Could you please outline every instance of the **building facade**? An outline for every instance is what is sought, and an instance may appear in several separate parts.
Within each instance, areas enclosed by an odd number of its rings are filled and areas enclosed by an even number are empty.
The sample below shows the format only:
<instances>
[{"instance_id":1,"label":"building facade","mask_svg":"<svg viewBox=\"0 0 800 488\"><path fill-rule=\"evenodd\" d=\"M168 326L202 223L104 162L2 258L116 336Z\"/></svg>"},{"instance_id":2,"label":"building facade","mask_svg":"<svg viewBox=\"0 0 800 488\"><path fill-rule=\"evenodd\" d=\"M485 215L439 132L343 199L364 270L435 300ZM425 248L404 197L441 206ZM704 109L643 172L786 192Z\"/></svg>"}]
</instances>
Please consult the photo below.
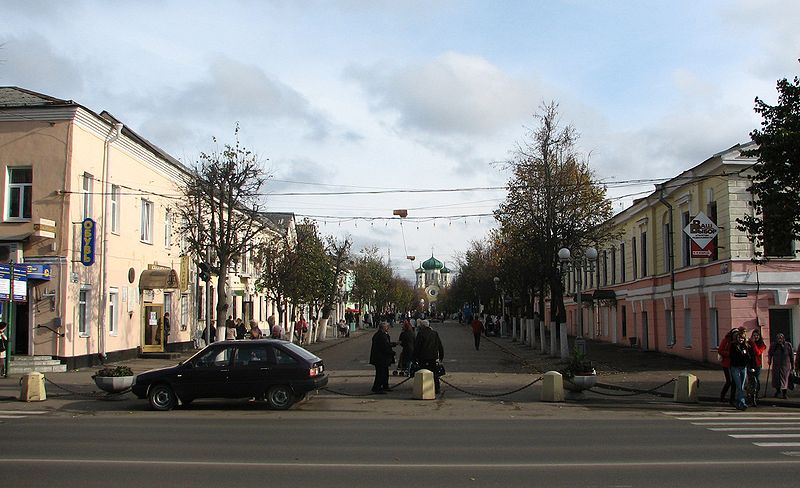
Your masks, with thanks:
<instances>
[{"instance_id":1,"label":"building facade","mask_svg":"<svg viewBox=\"0 0 800 488\"><path fill-rule=\"evenodd\" d=\"M570 334L578 336L578 314L582 314L584 337L661 351L700 361L716 362L716 346L730 329L741 326L750 331L761 327L764 338L771 340L780 332L795 343L800 337L800 264L795 253L797 242L785 239L768 239L761 258L743 231L737 229L736 219L751 213L748 175L754 160L742 154L752 145L738 145L719 153L661 185L654 192L613 217L611 221L615 237L599 246L597 262L567 273L567 326ZM695 242L684 229L711 233L715 226L718 231L705 248ZM576 297L581 292L582 310L578 310Z\"/></svg>"},{"instance_id":2,"label":"building facade","mask_svg":"<svg viewBox=\"0 0 800 488\"><path fill-rule=\"evenodd\" d=\"M211 307L205 307L205 284L199 280L193 261L182 253L178 235L173 231L178 184L189 172L182 164L105 112L96 113L70 100L63 100L15 87L0 87L0 169L3 179L3 214L0 223L0 263L22 263L28 280L10 279L25 296L2 301L3 313L13 328L12 354L55 356L72 368L133 356L142 352L156 352L194 347L209 313L215 319L216 276L210 279ZM230 315L264 322L276 307L253 290L251 262L244 256L226 279ZM164 322L164 314L169 312L169 335ZM4 268L0 264L0 285Z\"/></svg>"}]
</instances>

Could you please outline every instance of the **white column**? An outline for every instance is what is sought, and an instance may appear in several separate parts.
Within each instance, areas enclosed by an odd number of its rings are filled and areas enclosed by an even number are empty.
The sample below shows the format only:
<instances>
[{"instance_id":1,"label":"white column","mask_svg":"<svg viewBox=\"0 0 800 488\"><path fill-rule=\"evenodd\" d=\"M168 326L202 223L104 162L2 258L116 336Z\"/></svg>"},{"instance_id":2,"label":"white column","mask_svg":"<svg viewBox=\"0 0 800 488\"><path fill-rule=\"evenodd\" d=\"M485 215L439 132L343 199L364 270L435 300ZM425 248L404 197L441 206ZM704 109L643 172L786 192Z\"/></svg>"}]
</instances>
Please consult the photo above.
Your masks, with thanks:
<instances>
[{"instance_id":1,"label":"white column","mask_svg":"<svg viewBox=\"0 0 800 488\"><path fill-rule=\"evenodd\" d=\"M539 325L540 347L540 351L545 354L547 345L546 344L546 340L544 320L540 319L539 321Z\"/></svg>"}]
</instances>

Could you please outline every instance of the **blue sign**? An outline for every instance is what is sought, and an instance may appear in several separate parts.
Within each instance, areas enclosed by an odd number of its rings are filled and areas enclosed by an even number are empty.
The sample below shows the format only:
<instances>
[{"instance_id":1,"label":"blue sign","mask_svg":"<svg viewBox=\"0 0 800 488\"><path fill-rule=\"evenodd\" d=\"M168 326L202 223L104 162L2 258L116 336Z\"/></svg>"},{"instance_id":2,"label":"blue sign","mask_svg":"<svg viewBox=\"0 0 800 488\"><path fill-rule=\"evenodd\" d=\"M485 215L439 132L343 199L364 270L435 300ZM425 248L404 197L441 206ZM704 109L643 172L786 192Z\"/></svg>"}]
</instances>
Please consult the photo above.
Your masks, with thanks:
<instances>
[{"instance_id":1,"label":"blue sign","mask_svg":"<svg viewBox=\"0 0 800 488\"><path fill-rule=\"evenodd\" d=\"M11 293L11 267L6 264L0 264L0 300L5 301L9 300Z\"/></svg>"},{"instance_id":2,"label":"blue sign","mask_svg":"<svg viewBox=\"0 0 800 488\"><path fill-rule=\"evenodd\" d=\"M13 264L12 297L13 301L20 301L22 302L27 301L27 265L23 264Z\"/></svg>"},{"instance_id":3,"label":"blue sign","mask_svg":"<svg viewBox=\"0 0 800 488\"><path fill-rule=\"evenodd\" d=\"M40 280L49 281L51 278L51 270L49 264L27 264L27 275L29 280Z\"/></svg>"},{"instance_id":4,"label":"blue sign","mask_svg":"<svg viewBox=\"0 0 800 488\"><path fill-rule=\"evenodd\" d=\"M83 219L81 226L81 263L85 266L92 266L95 261L95 244L96 224L94 220L90 218Z\"/></svg>"}]
</instances>

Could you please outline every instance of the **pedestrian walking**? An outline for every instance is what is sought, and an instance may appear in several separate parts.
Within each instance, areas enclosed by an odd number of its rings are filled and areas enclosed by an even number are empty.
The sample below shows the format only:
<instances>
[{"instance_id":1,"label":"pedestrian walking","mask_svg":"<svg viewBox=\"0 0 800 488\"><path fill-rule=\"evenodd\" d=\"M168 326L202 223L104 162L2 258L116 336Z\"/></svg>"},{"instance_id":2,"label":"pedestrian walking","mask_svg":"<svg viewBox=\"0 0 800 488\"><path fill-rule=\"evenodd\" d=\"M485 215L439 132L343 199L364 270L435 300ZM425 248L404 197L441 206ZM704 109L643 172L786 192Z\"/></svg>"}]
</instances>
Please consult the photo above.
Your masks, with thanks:
<instances>
[{"instance_id":1,"label":"pedestrian walking","mask_svg":"<svg viewBox=\"0 0 800 488\"><path fill-rule=\"evenodd\" d=\"M768 361L772 371L772 386L775 390L774 397L778 397L787 398L787 390L789 387L789 378L794 368L793 347L785 338L784 334L779 333L776 338L776 342L772 343L769 349L768 356Z\"/></svg>"},{"instance_id":2,"label":"pedestrian walking","mask_svg":"<svg viewBox=\"0 0 800 488\"><path fill-rule=\"evenodd\" d=\"M7 326L7 322L3 321L0 321L0 377L7 377L7 372L5 368L5 364L6 352L8 347Z\"/></svg>"},{"instance_id":3,"label":"pedestrian walking","mask_svg":"<svg viewBox=\"0 0 800 488\"><path fill-rule=\"evenodd\" d=\"M402 374L410 374L410 369L414 354L415 332L409 320L405 320L403 323L402 330L399 337L399 342L401 346L401 351L400 358L398 362L398 372Z\"/></svg>"},{"instance_id":4,"label":"pedestrian walking","mask_svg":"<svg viewBox=\"0 0 800 488\"><path fill-rule=\"evenodd\" d=\"M165 312L162 320L164 336L164 344L165 348L168 341L171 330L170 316L169 312Z\"/></svg>"},{"instance_id":5,"label":"pedestrian walking","mask_svg":"<svg viewBox=\"0 0 800 488\"><path fill-rule=\"evenodd\" d=\"M428 369L434 373L435 392L439 393L441 389L440 385L438 362L443 362L444 356L444 349L438 333L432 329L428 320L418 320L419 328L416 336L414 348L414 353L415 359L419 365L420 369Z\"/></svg>"},{"instance_id":6,"label":"pedestrian walking","mask_svg":"<svg viewBox=\"0 0 800 488\"><path fill-rule=\"evenodd\" d=\"M389 376L389 367L394 361L395 354L393 348L396 344L391 341L388 331L390 325L386 322L382 322L379 326L377 331L373 334L370 355L370 362L375 368L375 376L372 388L372 392L378 394L384 394L389 388L388 382Z\"/></svg>"},{"instance_id":7,"label":"pedestrian walking","mask_svg":"<svg viewBox=\"0 0 800 488\"><path fill-rule=\"evenodd\" d=\"M731 378L730 367L730 348L733 336L739 331L736 327L726 334L720 343L717 349L724 375L725 381L720 394L720 402L725 402L726 393L730 390L729 404L734 405L734 398L736 390Z\"/></svg>"},{"instance_id":8,"label":"pedestrian walking","mask_svg":"<svg viewBox=\"0 0 800 488\"><path fill-rule=\"evenodd\" d=\"M479 320L477 316L475 316L471 323L472 330L474 338L474 346L476 351L479 350L480 344L481 336L485 329L483 323Z\"/></svg>"},{"instance_id":9,"label":"pedestrian walking","mask_svg":"<svg viewBox=\"0 0 800 488\"><path fill-rule=\"evenodd\" d=\"M246 326L241 318L237 318L235 325L235 338L238 340L244 339L248 331Z\"/></svg>"},{"instance_id":10,"label":"pedestrian walking","mask_svg":"<svg viewBox=\"0 0 800 488\"><path fill-rule=\"evenodd\" d=\"M251 320L250 323L250 329L249 333L250 335L250 339L256 340L257 339L261 339L263 335L263 333L255 320Z\"/></svg>"},{"instance_id":11,"label":"pedestrian walking","mask_svg":"<svg viewBox=\"0 0 800 488\"><path fill-rule=\"evenodd\" d=\"M745 333L743 331L737 330L732 339L730 349L730 374L736 389L736 408L743 411L747 409L745 394L745 384L747 377L747 370L748 366L751 362L751 351L748 346Z\"/></svg>"},{"instance_id":12,"label":"pedestrian walking","mask_svg":"<svg viewBox=\"0 0 800 488\"><path fill-rule=\"evenodd\" d=\"M750 367L755 380L756 390L756 395L761 386L760 379L760 374L763 364L763 353L766 351L767 347L762 337L760 329L754 329L751 334L749 341L750 349L751 347L753 361Z\"/></svg>"}]
</instances>

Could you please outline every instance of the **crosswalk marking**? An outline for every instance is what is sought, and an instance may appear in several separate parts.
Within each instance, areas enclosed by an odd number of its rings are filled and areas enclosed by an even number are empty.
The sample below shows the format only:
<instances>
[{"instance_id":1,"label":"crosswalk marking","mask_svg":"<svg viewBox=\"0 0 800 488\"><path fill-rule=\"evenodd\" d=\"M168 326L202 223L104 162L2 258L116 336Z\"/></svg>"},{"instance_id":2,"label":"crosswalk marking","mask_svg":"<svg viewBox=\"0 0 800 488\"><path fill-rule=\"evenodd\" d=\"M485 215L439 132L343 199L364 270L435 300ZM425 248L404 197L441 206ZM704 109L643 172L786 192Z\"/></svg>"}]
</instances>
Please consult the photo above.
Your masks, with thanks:
<instances>
[{"instance_id":1,"label":"crosswalk marking","mask_svg":"<svg viewBox=\"0 0 800 488\"><path fill-rule=\"evenodd\" d=\"M781 454L788 456L800 457L800 451L793 450L800 447L800 421L800 413L774 412L758 412L720 411L708 410L704 411L694 410L686 411L663 411L664 414L676 420L688 422L692 425L703 427L710 431L723 433L732 439L750 440L754 446L768 448L777 448L782 449Z\"/></svg>"},{"instance_id":2,"label":"crosswalk marking","mask_svg":"<svg viewBox=\"0 0 800 488\"><path fill-rule=\"evenodd\" d=\"M40 415L50 413L49 411L33 410L0 410L0 419L12 419L23 418L32 415Z\"/></svg>"}]
</instances>

